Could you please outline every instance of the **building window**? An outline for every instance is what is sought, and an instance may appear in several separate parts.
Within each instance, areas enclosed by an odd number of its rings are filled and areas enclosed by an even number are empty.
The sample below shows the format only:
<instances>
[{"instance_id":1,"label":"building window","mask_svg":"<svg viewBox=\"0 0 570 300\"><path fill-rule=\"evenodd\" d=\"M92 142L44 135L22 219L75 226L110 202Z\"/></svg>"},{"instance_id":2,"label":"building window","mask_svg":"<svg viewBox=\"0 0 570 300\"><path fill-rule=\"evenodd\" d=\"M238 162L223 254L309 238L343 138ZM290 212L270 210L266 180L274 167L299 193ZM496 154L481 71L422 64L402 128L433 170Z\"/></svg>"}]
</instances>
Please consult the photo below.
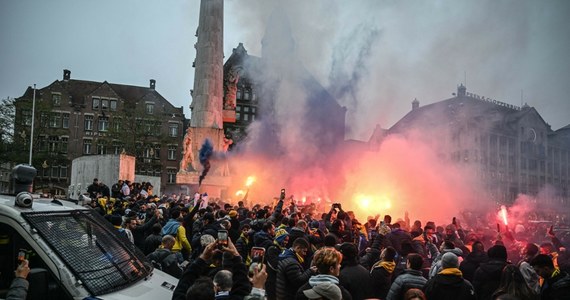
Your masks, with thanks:
<instances>
[{"instance_id":1,"label":"building window","mask_svg":"<svg viewBox=\"0 0 570 300\"><path fill-rule=\"evenodd\" d=\"M121 125L122 119L118 117L114 117L113 119L112 128L114 131L119 132L121 128Z\"/></svg>"},{"instance_id":2,"label":"building window","mask_svg":"<svg viewBox=\"0 0 570 300\"><path fill-rule=\"evenodd\" d=\"M67 172L68 167L66 166L61 166L60 168L60 172L59 177L62 178L66 178L68 177Z\"/></svg>"},{"instance_id":3,"label":"building window","mask_svg":"<svg viewBox=\"0 0 570 300\"><path fill-rule=\"evenodd\" d=\"M244 122L245 121L249 121L249 114L244 114L243 117Z\"/></svg>"},{"instance_id":4,"label":"building window","mask_svg":"<svg viewBox=\"0 0 570 300\"><path fill-rule=\"evenodd\" d=\"M61 104L61 94L52 94L52 98L53 106L60 106Z\"/></svg>"},{"instance_id":5,"label":"building window","mask_svg":"<svg viewBox=\"0 0 570 300\"><path fill-rule=\"evenodd\" d=\"M83 153L86 154L91 154L92 140L90 139L84 139L83 142Z\"/></svg>"},{"instance_id":6,"label":"building window","mask_svg":"<svg viewBox=\"0 0 570 300\"><path fill-rule=\"evenodd\" d=\"M178 135L178 123L169 123L169 136L172 137L177 137Z\"/></svg>"},{"instance_id":7,"label":"building window","mask_svg":"<svg viewBox=\"0 0 570 300\"><path fill-rule=\"evenodd\" d=\"M168 169L167 170L168 177L167 182L171 184L177 183L176 182L176 169L172 169L170 168Z\"/></svg>"},{"instance_id":8,"label":"building window","mask_svg":"<svg viewBox=\"0 0 570 300\"><path fill-rule=\"evenodd\" d=\"M97 145L97 154L99 155L103 155L107 154L106 151L106 144L103 142L98 142Z\"/></svg>"},{"instance_id":9,"label":"building window","mask_svg":"<svg viewBox=\"0 0 570 300\"><path fill-rule=\"evenodd\" d=\"M48 127L50 118L47 112L41 112L40 117L40 126L44 127Z\"/></svg>"},{"instance_id":10,"label":"building window","mask_svg":"<svg viewBox=\"0 0 570 300\"><path fill-rule=\"evenodd\" d=\"M68 113L63 113L62 116L62 121L63 119L62 126L64 128L69 128L69 122L70 114Z\"/></svg>"},{"instance_id":11,"label":"building window","mask_svg":"<svg viewBox=\"0 0 570 300\"><path fill-rule=\"evenodd\" d=\"M117 100L110 100L110 110L112 111L116 111L117 109Z\"/></svg>"},{"instance_id":12,"label":"building window","mask_svg":"<svg viewBox=\"0 0 570 300\"><path fill-rule=\"evenodd\" d=\"M169 145L168 148L168 160L175 160L176 158L176 156L177 146L173 145Z\"/></svg>"},{"instance_id":13,"label":"building window","mask_svg":"<svg viewBox=\"0 0 570 300\"><path fill-rule=\"evenodd\" d=\"M56 128L60 127L61 123L61 113L52 113L50 116L50 128Z\"/></svg>"},{"instance_id":14,"label":"building window","mask_svg":"<svg viewBox=\"0 0 570 300\"><path fill-rule=\"evenodd\" d=\"M99 117L98 124L98 130L103 132L108 131L109 123L109 118L107 117Z\"/></svg>"},{"instance_id":15,"label":"building window","mask_svg":"<svg viewBox=\"0 0 570 300\"><path fill-rule=\"evenodd\" d=\"M256 100L256 93L252 91L251 96L251 100L254 101Z\"/></svg>"},{"instance_id":16,"label":"building window","mask_svg":"<svg viewBox=\"0 0 570 300\"><path fill-rule=\"evenodd\" d=\"M236 106L236 110L237 112L241 112L241 106L237 105L239 106Z\"/></svg>"},{"instance_id":17,"label":"building window","mask_svg":"<svg viewBox=\"0 0 570 300\"><path fill-rule=\"evenodd\" d=\"M160 146L159 144L155 144L154 146L153 144L154 150L154 158L156 159L160 159Z\"/></svg>"},{"instance_id":18,"label":"building window","mask_svg":"<svg viewBox=\"0 0 570 300\"><path fill-rule=\"evenodd\" d=\"M68 153L68 142L69 138L67 137L61 137L60 142L61 140L61 147L60 152L63 153Z\"/></svg>"},{"instance_id":19,"label":"building window","mask_svg":"<svg viewBox=\"0 0 570 300\"><path fill-rule=\"evenodd\" d=\"M103 110L107 110L109 107L109 100L107 99L101 99L101 109Z\"/></svg>"},{"instance_id":20,"label":"building window","mask_svg":"<svg viewBox=\"0 0 570 300\"><path fill-rule=\"evenodd\" d=\"M25 109L27 110L22 110L22 117L21 124L23 125L30 126L32 122L32 112L33 111Z\"/></svg>"},{"instance_id":21,"label":"building window","mask_svg":"<svg viewBox=\"0 0 570 300\"><path fill-rule=\"evenodd\" d=\"M245 89L247 90L244 90L244 100L250 100L250 94L249 90Z\"/></svg>"},{"instance_id":22,"label":"building window","mask_svg":"<svg viewBox=\"0 0 570 300\"><path fill-rule=\"evenodd\" d=\"M250 110L248 106L244 106L244 112L249 112Z\"/></svg>"},{"instance_id":23,"label":"building window","mask_svg":"<svg viewBox=\"0 0 570 300\"><path fill-rule=\"evenodd\" d=\"M47 151L48 147L47 140L47 136L43 135L40 135L38 138L38 145L39 151Z\"/></svg>"},{"instance_id":24,"label":"building window","mask_svg":"<svg viewBox=\"0 0 570 300\"><path fill-rule=\"evenodd\" d=\"M58 150L58 144L59 140L58 136L50 136L48 139L48 151L51 152L57 152Z\"/></svg>"},{"instance_id":25,"label":"building window","mask_svg":"<svg viewBox=\"0 0 570 300\"><path fill-rule=\"evenodd\" d=\"M236 112L236 120L238 120L238 121L242 119L240 118L241 116L242 115L238 112Z\"/></svg>"},{"instance_id":26,"label":"building window","mask_svg":"<svg viewBox=\"0 0 570 300\"><path fill-rule=\"evenodd\" d=\"M100 99L98 98L93 98L92 101L92 109L94 110L98 110L100 105Z\"/></svg>"},{"instance_id":27,"label":"building window","mask_svg":"<svg viewBox=\"0 0 570 300\"><path fill-rule=\"evenodd\" d=\"M238 100L242 98L242 93L241 89L237 89L236 95L236 99L238 99Z\"/></svg>"},{"instance_id":28,"label":"building window","mask_svg":"<svg viewBox=\"0 0 570 300\"><path fill-rule=\"evenodd\" d=\"M121 143L118 141L113 141L112 144L113 150L113 154L118 155L120 154L122 150L121 151L122 146L121 148Z\"/></svg>"},{"instance_id":29,"label":"building window","mask_svg":"<svg viewBox=\"0 0 570 300\"><path fill-rule=\"evenodd\" d=\"M146 106L146 113L149 114L153 114L154 112L154 104L152 103L147 103Z\"/></svg>"},{"instance_id":30,"label":"building window","mask_svg":"<svg viewBox=\"0 0 570 300\"><path fill-rule=\"evenodd\" d=\"M84 118L84 127L85 131L89 131L93 130L93 121L94 117L91 115L85 115Z\"/></svg>"}]
</instances>

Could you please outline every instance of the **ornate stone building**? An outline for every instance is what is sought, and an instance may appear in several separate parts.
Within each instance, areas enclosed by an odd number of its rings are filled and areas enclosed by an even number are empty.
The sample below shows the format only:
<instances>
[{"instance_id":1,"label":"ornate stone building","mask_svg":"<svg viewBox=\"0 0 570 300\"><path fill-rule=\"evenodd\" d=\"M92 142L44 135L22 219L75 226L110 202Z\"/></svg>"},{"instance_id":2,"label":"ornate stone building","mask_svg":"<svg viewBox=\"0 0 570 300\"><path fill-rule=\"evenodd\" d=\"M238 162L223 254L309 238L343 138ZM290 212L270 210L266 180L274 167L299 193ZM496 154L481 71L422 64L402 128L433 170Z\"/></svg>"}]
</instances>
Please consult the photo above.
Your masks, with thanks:
<instances>
[{"instance_id":1,"label":"ornate stone building","mask_svg":"<svg viewBox=\"0 0 570 300\"><path fill-rule=\"evenodd\" d=\"M35 119L34 123L33 165L39 170L35 189L54 194L64 194L70 182L71 161L75 158L86 155L127 153L136 157L136 175L161 176L161 191L169 184L174 184L180 161L185 118L182 107L175 107L155 90L156 81L151 79L148 87L145 87L72 79L70 70L64 70L63 79L57 80L45 87L36 90ZM15 133L19 143L29 147L29 138L31 133L33 88L28 87L23 96L16 99ZM105 182L110 187L113 183Z\"/></svg>"},{"instance_id":2,"label":"ornate stone building","mask_svg":"<svg viewBox=\"0 0 570 300\"><path fill-rule=\"evenodd\" d=\"M554 207L570 204L570 125L555 131L550 126L533 107L526 105L519 107L467 92L466 87L460 84L454 97L421 107L418 100L414 100L411 111L388 130L387 134L396 134L411 135L415 131L415 137L433 145L441 159L472 167L485 185L488 196L500 203L512 203L519 194L536 195L548 187L550 191L545 204Z\"/></svg>"}]
</instances>

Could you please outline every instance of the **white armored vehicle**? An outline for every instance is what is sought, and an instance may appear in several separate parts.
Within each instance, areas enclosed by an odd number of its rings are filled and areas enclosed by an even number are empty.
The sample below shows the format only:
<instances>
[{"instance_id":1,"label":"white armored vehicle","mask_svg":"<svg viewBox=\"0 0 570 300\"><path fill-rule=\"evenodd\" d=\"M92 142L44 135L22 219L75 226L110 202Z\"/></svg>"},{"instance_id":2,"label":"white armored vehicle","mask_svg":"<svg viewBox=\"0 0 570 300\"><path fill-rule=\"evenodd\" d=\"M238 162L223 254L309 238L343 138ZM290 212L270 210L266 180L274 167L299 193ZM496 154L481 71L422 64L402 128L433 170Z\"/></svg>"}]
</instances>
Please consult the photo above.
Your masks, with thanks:
<instances>
[{"instance_id":1,"label":"white armored vehicle","mask_svg":"<svg viewBox=\"0 0 570 300\"><path fill-rule=\"evenodd\" d=\"M0 195L0 299L4 297L18 263L18 255L26 255L31 271L28 277L30 284L27 299L137 299L171 299L177 279L159 270L154 269L143 254L94 210L76 205L72 202L37 198L29 193L36 171L32 166L21 165L14 167L13 178L15 195Z\"/></svg>"}]
</instances>

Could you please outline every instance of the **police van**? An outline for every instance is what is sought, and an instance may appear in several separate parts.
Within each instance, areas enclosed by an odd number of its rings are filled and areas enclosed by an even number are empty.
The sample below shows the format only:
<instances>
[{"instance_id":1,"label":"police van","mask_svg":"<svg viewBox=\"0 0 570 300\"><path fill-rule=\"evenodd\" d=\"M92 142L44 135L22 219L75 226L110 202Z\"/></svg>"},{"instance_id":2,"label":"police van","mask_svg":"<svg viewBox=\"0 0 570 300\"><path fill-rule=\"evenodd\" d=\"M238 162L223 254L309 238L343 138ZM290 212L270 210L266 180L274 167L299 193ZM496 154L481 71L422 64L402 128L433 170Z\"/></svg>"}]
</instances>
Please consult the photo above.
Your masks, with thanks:
<instances>
[{"instance_id":1,"label":"police van","mask_svg":"<svg viewBox=\"0 0 570 300\"><path fill-rule=\"evenodd\" d=\"M17 165L13 171L14 195L0 195L0 298L4 298L18 264L18 256L25 256L29 261L30 272L27 278L29 282L28 299L138 299L170 299L178 279L154 268L141 251L136 248L126 237L118 234L115 228L95 211L68 201L48 199L36 197L29 192L36 172L33 167L26 165Z\"/></svg>"}]
</instances>

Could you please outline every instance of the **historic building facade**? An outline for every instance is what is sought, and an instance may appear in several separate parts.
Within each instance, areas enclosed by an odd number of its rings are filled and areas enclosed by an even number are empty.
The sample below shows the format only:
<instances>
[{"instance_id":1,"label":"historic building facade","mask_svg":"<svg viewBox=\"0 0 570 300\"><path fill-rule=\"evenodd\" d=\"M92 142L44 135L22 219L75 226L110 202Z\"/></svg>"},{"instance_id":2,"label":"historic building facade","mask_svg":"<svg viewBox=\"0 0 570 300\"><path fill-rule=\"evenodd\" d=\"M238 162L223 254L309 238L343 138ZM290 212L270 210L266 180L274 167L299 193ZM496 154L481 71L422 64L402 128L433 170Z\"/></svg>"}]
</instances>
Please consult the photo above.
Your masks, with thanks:
<instances>
[{"instance_id":1,"label":"historic building facade","mask_svg":"<svg viewBox=\"0 0 570 300\"><path fill-rule=\"evenodd\" d=\"M554 131L533 107L526 105L519 107L467 92L466 87L461 84L452 98L420 107L419 101L414 100L411 111L388 130L388 134L412 135L415 131L415 136L433 145L441 159L469 166L471 170L475 170L487 189L488 196L500 203L512 203L519 194L535 195L548 190L544 205L555 207L570 204L570 125Z\"/></svg>"},{"instance_id":2,"label":"historic building facade","mask_svg":"<svg viewBox=\"0 0 570 300\"><path fill-rule=\"evenodd\" d=\"M175 107L155 90L156 81L151 79L148 87L143 87L72 79L70 70L64 70L63 80L57 80L45 87L36 90L33 149L33 164L39 172L36 181L36 190L48 191L54 194L64 194L70 182L71 161L79 156L125 153L136 157L136 175L161 176L161 191L169 184L174 184L179 166L185 120L182 107ZM28 87L23 96L16 99L15 135L19 144L29 147L32 121L32 103L34 92L33 88ZM114 183L104 183L110 186Z\"/></svg>"}]
</instances>

